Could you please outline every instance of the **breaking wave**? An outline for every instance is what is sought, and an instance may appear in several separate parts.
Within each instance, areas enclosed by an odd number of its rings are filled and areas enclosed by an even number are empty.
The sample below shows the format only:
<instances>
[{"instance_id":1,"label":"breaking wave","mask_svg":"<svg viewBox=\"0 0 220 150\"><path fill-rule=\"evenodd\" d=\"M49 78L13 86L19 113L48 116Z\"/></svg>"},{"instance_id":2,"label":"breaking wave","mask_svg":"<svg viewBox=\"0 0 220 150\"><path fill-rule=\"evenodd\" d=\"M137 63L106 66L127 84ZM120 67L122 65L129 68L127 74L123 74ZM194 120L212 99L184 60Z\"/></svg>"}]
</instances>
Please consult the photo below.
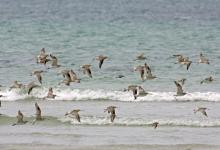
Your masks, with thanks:
<instances>
[{"instance_id":1,"label":"breaking wave","mask_svg":"<svg viewBox=\"0 0 220 150\"><path fill-rule=\"evenodd\" d=\"M212 92L204 92L206 93L197 92L189 93L183 96L174 96L176 92L149 92L149 94L145 96L139 97L135 100L132 94L132 92L117 91L113 91L100 89L96 90L90 89L66 89L56 88L58 89L54 89L54 94L58 95L53 99L46 99L49 100L72 100L76 101L85 100L104 100L123 101L127 102L134 101L149 101L147 102L154 101L165 101L169 102L176 101L205 101L216 102L220 102L220 93ZM4 95L0 98L0 100L5 101L13 101L33 98L40 99L44 98L47 94L48 89L46 88L43 88L39 89L34 89L30 95L28 95L26 91L18 90L14 90L10 91L8 90L0 91L0 95Z\"/></svg>"},{"instance_id":2,"label":"breaking wave","mask_svg":"<svg viewBox=\"0 0 220 150\"><path fill-rule=\"evenodd\" d=\"M148 127L152 126L152 123L156 121L159 122L159 126L168 126L173 127L177 126L196 127L220 127L220 120L214 119L210 120L206 119L202 120L198 120L178 119L164 119L150 120L146 120L142 118L124 118L116 117L113 124L110 122L110 118L108 117L95 117L83 116L82 115L80 124L73 116L67 116L63 118L58 119L62 122L69 122L70 124L77 125L84 125L103 126L107 126L105 125L114 126L144 126Z\"/></svg>"}]
</instances>

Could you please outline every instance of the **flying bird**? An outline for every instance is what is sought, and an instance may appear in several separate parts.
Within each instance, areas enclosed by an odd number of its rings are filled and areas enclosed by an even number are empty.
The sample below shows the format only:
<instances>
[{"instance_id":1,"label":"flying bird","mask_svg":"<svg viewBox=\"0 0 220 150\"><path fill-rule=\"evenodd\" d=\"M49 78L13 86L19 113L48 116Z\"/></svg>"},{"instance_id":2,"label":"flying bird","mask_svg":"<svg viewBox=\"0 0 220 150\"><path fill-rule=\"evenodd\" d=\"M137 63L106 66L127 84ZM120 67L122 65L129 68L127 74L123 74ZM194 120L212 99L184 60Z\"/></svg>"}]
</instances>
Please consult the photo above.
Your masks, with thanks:
<instances>
[{"instance_id":1,"label":"flying bird","mask_svg":"<svg viewBox=\"0 0 220 150\"><path fill-rule=\"evenodd\" d=\"M183 92L182 86L176 81L174 81L175 84L177 88L177 91L175 96L182 96L186 94L187 93Z\"/></svg>"},{"instance_id":2,"label":"flying bird","mask_svg":"<svg viewBox=\"0 0 220 150\"><path fill-rule=\"evenodd\" d=\"M50 56L52 60L51 59L52 63L52 65L51 63L52 67L57 68L61 66L61 65L58 64L58 60L57 57L51 54L50 55Z\"/></svg>"},{"instance_id":3,"label":"flying bird","mask_svg":"<svg viewBox=\"0 0 220 150\"><path fill-rule=\"evenodd\" d=\"M141 53L141 54L137 56L135 60L143 60L147 59L144 55L144 53Z\"/></svg>"},{"instance_id":4,"label":"flying bird","mask_svg":"<svg viewBox=\"0 0 220 150\"><path fill-rule=\"evenodd\" d=\"M21 125L26 123L29 121L24 121L23 119L24 117L21 111L19 110L18 109L18 113L16 117L17 118L17 122L12 125L13 126L17 125Z\"/></svg>"},{"instance_id":5,"label":"flying bird","mask_svg":"<svg viewBox=\"0 0 220 150\"><path fill-rule=\"evenodd\" d=\"M152 125L154 128L155 129L158 127L159 123L160 122L156 122L152 123Z\"/></svg>"},{"instance_id":6,"label":"flying bird","mask_svg":"<svg viewBox=\"0 0 220 150\"><path fill-rule=\"evenodd\" d=\"M207 113L206 112L207 108L203 107L196 107L198 108L193 110L196 115L197 112L201 112L204 116L208 117Z\"/></svg>"},{"instance_id":7,"label":"flying bird","mask_svg":"<svg viewBox=\"0 0 220 150\"><path fill-rule=\"evenodd\" d=\"M39 85L35 84L34 80L33 82L30 82L26 87L28 92L28 96L34 88L41 87Z\"/></svg>"},{"instance_id":8,"label":"flying bird","mask_svg":"<svg viewBox=\"0 0 220 150\"><path fill-rule=\"evenodd\" d=\"M90 67L92 66L90 64L86 64L80 67L83 69L83 73L86 74L91 78L92 78L92 73Z\"/></svg>"},{"instance_id":9,"label":"flying bird","mask_svg":"<svg viewBox=\"0 0 220 150\"><path fill-rule=\"evenodd\" d=\"M79 112L80 111L82 110L78 109L77 109L75 110L70 111L72 112L68 112L64 115L66 116L71 115L75 116L75 117L78 122L81 122Z\"/></svg>"},{"instance_id":10,"label":"flying bird","mask_svg":"<svg viewBox=\"0 0 220 150\"><path fill-rule=\"evenodd\" d=\"M199 63L210 64L209 62L209 58L208 60L201 52L200 55Z\"/></svg>"},{"instance_id":11,"label":"flying bird","mask_svg":"<svg viewBox=\"0 0 220 150\"><path fill-rule=\"evenodd\" d=\"M41 73L45 72L42 70L35 70L37 71L33 71L31 75L35 75L40 83L41 85L42 83L42 78Z\"/></svg>"},{"instance_id":12,"label":"flying bird","mask_svg":"<svg viewBox=\"0 0 220 150\"><path fill-rule=\"evenodd\" d=\"M54 99L56 96L57 95L53 94L53 89L54 88L50 87L47 95L46 98L50 98Z\"/></svg>"},{"instance_id":13,"label":"flying bird","mask_svg":"<svg viewBox=\"0 0 220 150\"><path fill-rule=\"evenodd\" d=\"M138 66L133 70L135 71L139 71L141 79L143 82L145 79L144 75L145 73L144 66L138 65L140 66Z\"/></svg>"},{"instance_id":14,"label":"flying bird","mask_svg":"<svg viewBox=\"0 0 220 150\"><path fill-rule=\"evenodd\" d=\"M211 76L207 78L206 78L200 82L200 84L207 83L209 83L213 81L214 80L212 76Z\"/></svg>"},{"instance_id":15,"label":"flying bird","mask_svg":"<svg viewBox=\"0 0 220 150\"><path fill-rule=\"evenodd\" d=\"M104 112L108 111L106 112L111 113L110 118L112 123L113 121L114 123L115 116L116 118L115 108L118 108L115 106L111 106L107 107L105 110L104 108Z\"/></svg>"},{"instance_id":16,"label":"flying bird","mask_svg":"<svg viewBox=\"0 0 220 150\"><path fill-rule=\"evenodd\" d=\"M102 65L104 61L104 60L108 58L107 56L100 55L96 57L96 60L100 61L99 62L99 67L101 70Z\"/></svg>"},{"instance_id":17,"label":"flying bird","mask_svg":"<svg viewBox=\"0 0 220 150\"><path fill-rule=\"evenodd\" d=\"M144 66L144 68L146 72L146 79L150 79L149 80L156 78L157 77L152 75L150 67L145 63Z\"/></svg>"},{"instance_id":18,"label":"flying bird","mask_svg":"<svg viewBox=\"0 0 220 150\"><path fill-rule=\"evenodd\" d=\"M14 88L19 88L20 89L24 87L24 85L20 83L17 82L19 81L14 81L12 86L10 86L9 91Z\"/></svg>"}]
</instances>

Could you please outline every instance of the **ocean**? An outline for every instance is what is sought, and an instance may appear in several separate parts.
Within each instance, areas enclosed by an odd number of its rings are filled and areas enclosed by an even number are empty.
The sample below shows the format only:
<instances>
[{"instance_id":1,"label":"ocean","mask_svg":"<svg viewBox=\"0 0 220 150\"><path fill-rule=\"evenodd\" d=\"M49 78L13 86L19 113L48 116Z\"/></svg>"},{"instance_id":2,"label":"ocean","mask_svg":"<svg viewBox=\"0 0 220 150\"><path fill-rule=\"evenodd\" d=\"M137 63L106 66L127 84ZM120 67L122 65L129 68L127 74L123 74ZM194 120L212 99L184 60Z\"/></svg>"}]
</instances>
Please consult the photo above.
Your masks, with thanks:
<instances>
[{"instance_id":1,"label":"ocean","mask_svg":"<svg viewBox=\"0 0 220 150\"><path fill-rule=\"evenodd\" d=\"M82 150L86 149L127 150L151 149L156 150L160 149L164 150L200 150L211 149L216 150L220 149L220 91L220 44L220 1L215 0L91 0L11 0L0 0L0 84L4 86L0 88L1 101L0 114L0 149L73 149ZM29 96L25 90L15 89L9 89L15 79L21 83L26 84L32 81L40 85L35 76L30 75L33 70L44 70L42 84L39 88L34 88ZM36 63L36 58L44 47L47 53L56 56L61 67L57 68L51 68L51 61L44 65ZM72 83L68 86L58 83L64 79L60 73L63 69L72 69L80 79L80 83ZM139 72L134 71L135 66L149 64L152 72L157 78L150 80L142 81ZM150 94L134 99L132 91L123 91L130 85L140 85ZM182 78L187 78L182 90L188 94L182 96L175 96L176 88L174 81ZM177 59L172 55L181 54L189 58L192 62L190 68L176 63ZM36 101L40 106L44 120L32 124L36 114L34 105ZM116 118L112 124L110 120L110 115L103 110L109 106L116 106ZM18 110L22 112L27 123L23 125L12 126L16 121L16 117ZM77 122L76 118L64 114L74 109L80 109L81 123ZM85 75L80 67L85 64L91 64L92 78ZM199 112L194 114L195 107L207 107L208 118ZM209 59L210 64L198 64L200 52ZM43 99L47 94L49 87L53 87L55 99ZM95 58L100 55L108 56L99 70L98 62ZM214 78L213 82L200 84L201 81L210 76ZM135 60L137 56L144 53L146 60ZM152 122L159 122L157 130L152 127ZM116 78L122 74L124 78Z\"/></svg>"}]
</instances>

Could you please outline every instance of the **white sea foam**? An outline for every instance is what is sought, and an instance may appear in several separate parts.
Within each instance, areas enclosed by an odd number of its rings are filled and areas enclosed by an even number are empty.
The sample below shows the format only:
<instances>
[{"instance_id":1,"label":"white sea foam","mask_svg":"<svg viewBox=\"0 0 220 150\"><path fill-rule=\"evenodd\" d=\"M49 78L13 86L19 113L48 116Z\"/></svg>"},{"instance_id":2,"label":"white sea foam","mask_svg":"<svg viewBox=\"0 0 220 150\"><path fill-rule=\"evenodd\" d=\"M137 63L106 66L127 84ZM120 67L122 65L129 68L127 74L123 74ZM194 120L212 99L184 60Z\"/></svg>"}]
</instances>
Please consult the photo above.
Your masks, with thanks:
<instances>
[{"instance_id":1,"label":"white sea foam","mask_svg":"<svg viewBox=\"0 0 220 150\"><path fill-rule=\"evenodd\" d=\"M58 95L53 99L47 99L50 100L73 100L77 101L84 100L105 100L124 101L137 101L135 102L142 101L181 101L205 101L216 102L220 102L220 93L212 92L204 92L206 93L197 92L189 93L183 96L174 96L176 92L149 92L149 94L145 96L141 97L139 97L135 100L131 92L116 91L97 89L99 90L85 89L64 89L56 88L58 89L54 89L54 94ZM32 97L40 99L45 97L47 95L48 89L46 88L43 88L39 89L34 89L30 95L29 95L24 91L14 90L10 91L6 90L4 91L0 91L0 95L4 95L0 99L0 100L7 101L12 101L31 98Z\"/></svg>"},{"instance_id":2,"label":"white sea foam","mask_svg":"<svg viewBox=\"0 0 220 150\"><path fill-rule=\"evenodd\" d=\"M211 120L209 119L198 120L194 119L163 119L149 120L138 118L124 118L116 117L113 123L110 122L110 118L108 117L94 117L82 116L81 118L81 122L79 122L73 117L75 116L68 116L58 119L62 122L68 122L75 125L90 125L103 126L107 125L116 126L152 126L152 123L156 121L159 122L159 126L180 126L199 127L219 127L220 125L220 120L214 119Z\"/></svg>"}]
</instances>

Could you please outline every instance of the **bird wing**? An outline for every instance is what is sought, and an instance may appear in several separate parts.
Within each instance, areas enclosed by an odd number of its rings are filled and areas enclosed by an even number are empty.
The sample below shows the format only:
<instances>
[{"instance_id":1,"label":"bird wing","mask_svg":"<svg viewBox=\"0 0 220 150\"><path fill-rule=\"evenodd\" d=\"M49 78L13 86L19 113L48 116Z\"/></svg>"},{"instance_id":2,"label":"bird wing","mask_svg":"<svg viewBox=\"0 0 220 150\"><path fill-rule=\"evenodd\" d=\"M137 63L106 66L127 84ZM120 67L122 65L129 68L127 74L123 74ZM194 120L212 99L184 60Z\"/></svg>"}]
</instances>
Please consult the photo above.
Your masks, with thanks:
<instances>
[{"instance_id":1,"label":"bird wing","mask_svg":"<svg viewBox=\"0 0 220 150\"><path fill-rule=\"evenodd\" d=\"M142 69L139 71L141 76L142 82L144 79L144 69Z\"/></svg>"},{"instance_id":2,"label":"bird wing","mask_svg":"<svg viewBox=\"0 0 220 150\"><path fill-rule=\"evenodd\" d=\"M75 113L75 116L78 122L80 122L80 115L77 113Z\"/></svg>"},{"instance_id":3,"label":"bird wing","mask_svg":"<svg viewBox=\"0 0 220 150\"><path fill-rule=\"evenodd\" d=\"M36 114L41 114L41 110L38 104L36 103L35 102Z\"/></svg>"},{"instance_id":4,"label":"bird wing","mask_svg":"<svg viewBox=\"0 0 220 150\"><path fill-rule=\"evenodd\" d=\"M205 110L200 111L203 112L201 113L207 117L208 117L208 116Z\"/></svg>"},{"instance_id":5,"label":"bird wing","mask_svg":"<svg viewBox=\"0 0 220 150\"><path fill-rule=\"evenodd\" d=\"M92 78L92 74L90 68L88 68L87 67L86 72L89 76L91 78Z\"/></svg>"},{"instance_id":6,"label":"bird wing","mask_svg":"<svg viewBox=\"0 0 220 150\"><path fill-rule=\"evenodd\" d=\"M42 83L42 77L40 73L37 73L36 75L38 80L40 83L41 85Z\"/></svg>"},{"instance_id":7,"label":"bird wing","mask_svg":"<svg viewBox=\"0 0 220 150\"><path fill-rule=\"evenodd\" d=\"M104 61L104 59L100 59L102 60L99 60L99 67L101 70L102 65Z\"/></svg>"},{"instance_id":8,"label":"bird wing","mask_svg":"<svg viewBox=\"0 0 220 150\"><path fill-rule=\"evenodd\" d=\"M178 83L179 82L174 81L177 88L177 94L182 94L183 92L182 86Z\"/></svg>"},{"instance_id":9,"label":"bird wing","mask_svg":"<svg viewBox=\"0 0 220 150\"><path fill-rule=\"evenodd\" d=\"M187 70L188 70L192 62L190 61L191 62L187 63Z\"/></svg>"},{"instance_id":10,"label":"bird wing","mask_svg":"<svg viewBox=\"0 0 220 150\"><path fill-rule=\"evenodd\" d=\"M34 82L30 82L32 83L29 83L27 89L28 87L28 96L30 94L33 89L33 88L38 87L40 86L38 84L37 86Z\"/></svg>"},{"instance_id":11,"label":"bird wing","mask_svg":"<svg viewBox=\"0 0 220 150\"><path fill-rule=\"evenodd\" d=\"M115 114L111 114L110 116L111 120L111 122L113 122L116 116Z\"/></svg>"}]
</instances>

